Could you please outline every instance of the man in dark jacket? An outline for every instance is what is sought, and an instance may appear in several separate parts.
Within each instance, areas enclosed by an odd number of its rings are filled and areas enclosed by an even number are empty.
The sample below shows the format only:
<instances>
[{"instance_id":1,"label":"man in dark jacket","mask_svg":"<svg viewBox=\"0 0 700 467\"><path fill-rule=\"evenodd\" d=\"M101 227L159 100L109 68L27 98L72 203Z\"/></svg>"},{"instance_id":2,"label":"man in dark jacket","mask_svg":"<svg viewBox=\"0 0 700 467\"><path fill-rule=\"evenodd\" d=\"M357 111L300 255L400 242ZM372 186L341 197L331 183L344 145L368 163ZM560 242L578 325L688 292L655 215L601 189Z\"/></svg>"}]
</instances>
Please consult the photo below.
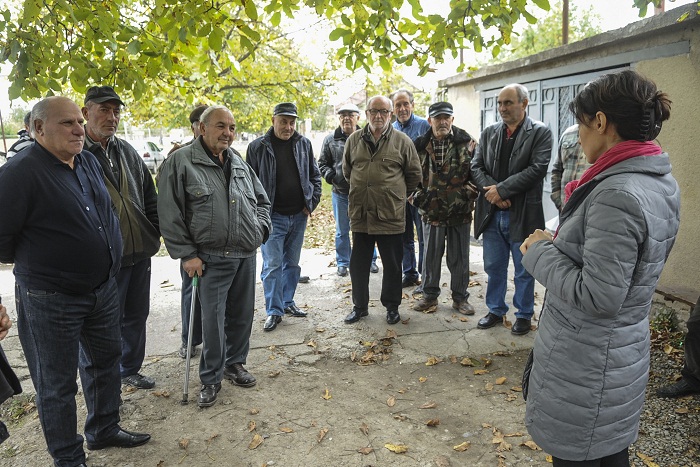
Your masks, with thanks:
<instances>
[{"instance_id":1,"label":"man in dark jacket","mask_svg":"<svg viewBox=\"0 0 700 467\"><path fill-rule=\"evenodd\" d=\"M14 263L18 325L18 334L36 392L36 404L48 449L57 467L85 466L84 438L77 433L76 390L76 372L78 368L88 413L84 430L88 448L94 450L113 446L134 447L148 442L150 435L126 432L119 427L120 388L118 363L120 358L119 303L115 277L119 271L122 247L119 225L96 158L83 148L83 117L78 106L67 98L55 96L39 101L32 110L32 128L36 143L0 167L0 263Z\"/></svg>"},{"instance_id":2,"label":"man in dark jacket","mask_svg":"<svg viewBox=\"0 0 700 467\"><path fill-rule=\"evenodd\" d=\"M501 323L508 310L505 300L509 259L512 254L515 271L515 289L513 304L517 309L515 322L512 327L512 334L521 335L529 333L534 309L534 278L521 266L522 256L519 246L535 229L544 229L544 216L542 202L543 183L551 156L552 144L552 133L543 123L530 119L526 114L528 102L528 90L520 84L512 84L503 88L498 95L498 109L503 121L495 123L483 130L472 163L472 176L479 190L475 213L475 237L483 233L484 269L488 276L486 299L489 313L478 322L478 328L486 329Z\"/></svg>"},{"instance_id":3,"label":"man in dark jacket","mask_svg":"<svg viewBox=\"0 0 700 467\"><path fill-rule=\"evenodd\" d=\"M8 150L6 156L8 159L15 156L19 152L28 147L35 141L31 136L30 131L30 120L31 112L27 112L23 120L24 128L18 132L19 138Z\"/></svg>"},{"instance_id":4,"label":"man in dark jacket","mask_svg":"<svg viewBox=\"0 0 700 467\"><path fill-rule=\"evenodd\" d=\"M657 390L657 395L661 397L673 398L696 394L700 394L700 297L690 314L687 324L688 331L684 341L684 346L685 362L681 372L682 378L673 384L662 387Z\"/></svg>"},{"instance_id":5,"label":"man in dark jacket","mask_svg":"<svg viewBox=\"0 0 700 467\"><path fill-rule=\"evenodd\" d=\"M272 205L271 219L273 228L269 239L261 248L263 258L262 279L266 304L267 318L264 325L264 331L273 331L281 321L285 313L295 317L306 317L307 313L299 309L294 301L294 297L301 270L299 262L308 218L319 203L321 194L321 178L310 141L295 130L297 107L292 103L282 103L275 106L272 119L272 126L265 135L253 141L247 148L246 159L259 178Z\"/></svg>"},{"instance_id":6,"label":"man in dark jacket","mask_svg":"<svg viewBox=\"0 0 700 467\"><path fill-rule=\"evenodd\" d=\"M84 148L96 156L104 172L104 181L118 215L123 242L121 268L117 277L121 313L122 355L120 366L122 383L146 390L155 386L155 380L140 373L145 356L146 334L146 323L150 307L151 257L160 249L160 237L158 221L156 190L151 174L135 149L125 141L115 137L124 104L112 87L106 86L95 86L88 89L82 113L87 121Z\"/></svg>"},{"instance_id":7,"label":"man in dark jacket","mask_svg":"<svg viewBox=\"0 0 700 467\"><path fill-rule=\"evenodd\" d=\"M447 102L438 102L430 105L428 121L432 128L414 141L422 168L422 182L411 201L422 215L425 250L423 273L423 298L414 305L416 311L429 312L437 309L439 295L442 258L447 244L447 265L451 275L452 308L465 315L474 315L475 309L468 301L469 265L469 250L472 213L476 189L470 185L470 164L476 143L467 132L453 125L453 105Z\"/></svg>"},{"instance_id":8,"label":"man in dark jacket","mask_svg":"<svg viewBox=\"0 0 700 467\"><path fill-rule=\"evenodd\" d=\"M354 104L344 104L337 111L341 125L324 138L318 163L320 172L328 184L332 185L332 203L334 216L336 223L336 232L335 241L337 274L342 277L347 276L351 253L350 230L350 224L348 214L348 199L349 185L342 172L342 160L345 143L349 135L361 127L357 126L360 115L359 108ZM376 248L369 272L378 273L376 262Z\"/></svg>"},{"instance_id":9,"label":"man in dark jacket","mask_svg":"<svg viewBox=\"0 0 700 467\"><path fill-rule=\"evenodd\" d=\"M9 398L22 392L22 387L16 375L10 365L1 346L0 347L0 405ZM4 339L11 327L12 323L7 314L6 308L0 302L0 341ZM0 443L4 442L9 436L6 425L0 420Z\"/></svg>"},{"instance_id":10,"label":"man in dark jacket","mask_svg":"<svg viewBox=\"0 0 700 467\"><path fill-rule=\"evenodd\" d=\"M191 277L201 277L200 287L203 345L199 371L202 384L198 401L200 408L214 405L224 377L240 387L253 387L257 380L245 368L254 314L256 255L257 248L267 239L270 231L270 204L261 184L249 165L244 162L240 154L230 148L235 135L235 120L230 110L222 106L213 106L206 109L201 117L200 127L201 135L195 142L176 151L168 159L159 182L158 210L162 224L163 237L171 257L182 260L182 269Z\"/></svg>"}]
</instances>

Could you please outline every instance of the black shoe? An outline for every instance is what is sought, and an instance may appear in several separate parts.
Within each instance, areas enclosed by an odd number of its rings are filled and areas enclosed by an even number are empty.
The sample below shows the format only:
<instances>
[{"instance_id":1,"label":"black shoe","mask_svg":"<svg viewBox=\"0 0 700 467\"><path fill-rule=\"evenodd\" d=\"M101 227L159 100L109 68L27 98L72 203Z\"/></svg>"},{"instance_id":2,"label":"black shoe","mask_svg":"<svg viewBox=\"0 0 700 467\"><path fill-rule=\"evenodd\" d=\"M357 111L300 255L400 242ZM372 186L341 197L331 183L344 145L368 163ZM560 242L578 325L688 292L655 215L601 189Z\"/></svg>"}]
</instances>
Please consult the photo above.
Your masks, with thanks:
<instances>
[{"instance_id":1,"label":"black shoe","mask_svg":"<svg viewBox=\"0 0 700 467\"><path fill-rule=\"evenodd\" d=\"M700 394L700 388L695 387L690 385L685 379L682 379L673 384L659 388L658 388L656 392L659 397L670 398L676 398L696 394Z\"/></svg>"},{"instance_id":2,"label":"black shoe","mask_svg":"<svg viewBox=\"0 0 700 467\"><path fill-rule=\"evenodd\" d=\"M232 365L225 367L224 372L224 377L229 380L235 385L243 387L251 387L256 385L256 378L245 369L241 363L236 363Z\"/></svg>"},{"instance_id":3,"label":"black shoe","mask_svg":"<svg viewBox=\"0 0 700 467\"><path fill-rule=\"evenodd\" d=\"M183 343L178 351L178 355L183 359L186 359L187 353L187 344ZM191 348L191 357L193 357L197 355L198 351L197 347L194 344Z\"/></svg>"},{"instance_id":4,"label":"black shoe","mask_svg":"<svg viewBox=\"0 0 700 467\"><path fill-rule=\"evenodd\" d=\"M218 392L221 390L221 383L215 383L217 384L206 385L202 385L199 396L198 401L198 407L209 407L214 405L216 401Z\"/></svg>"},{"instance_id":5,"label":"black shoe","mask_svg":"<svg viewBox=\"0 0 700 467\"><path fill-rule=\"evenodd\" d=\"M419 278L412 278L404 276L402 280L402 288L405 288L420 285L421 281Z\"/></svg>"},{"instance_id":6,"label":"black shoe","mask_svg":"<svg viewBox=\"0 0 700 467\"><path fill-rule=\"evenodd\" d=\"M101 450L110 447L131 448L143 445L148 442L151 438L150 434L131 432L124 430L120 428L115 434L103 440L92 443L88 442L87 445L88 449L93 450Z\"/></svg>"},{"instance_id":7,"label":"black shoe","mask_svg":"<svg viewBox=\"0 0 700 467\"><path fill-rule=\"evenodd\" d=\"M155 385L155 380L149 377L148 377L138 373L121 378L121 383L132 386L139 389L152 389Z\"/></svg>"},{"instance_id":8,"label":"black shoe","mask_svg":"<svg viewBox=\"0 0 700 467\"><path fill-rule=\"evenodd\" d=\"M523 318L517 318L511 329L512 334L517 335L524 335L530 332L531 326L531 320Z\"/></svg>"},{"instance_id":9,"label":"black shoe","mask_svg":"<svg viewBox=\"0 0 700 467\"><path fill-rule=\"evenodd\" d=\"M368 311L366 310L360 310L353 308L352 312L348 314L344 320L345 324L350 324L354 323L358 321L362 318L368 316Z\"/></svg>"},{"instance_id":10,"label":"black shoe","mask_svg":"<svg viewBox=\"0 0 700 467\"><path fill-rule=\"evenodd\" d=\"M371 273L377 273L379 272L379 268L375 262L371 263L370 270Z\"/></svg>"},{"instance_id":11,"label":"black shoe","mask_svg":"<svg viewBox=\"0 0 700 467\"><path fill-rule=\"evenodd\" d=\"M337 269L337 275L343 277L347 276L348 274L348 268L344 266L339 266Z\"/></svg>"},{"instance_id":12,"label":"black shoe","mask_svg":"<svg viewBox=\"0 0 700 467\"><path fill-rule=\"evenodd\" d=\"M307 317L308 314L305 312L300 310L297 306L294 304L284 308L284 313L290 315L294 317Z\"/></svg>"},{"instance_id":13,"label":"black shoe","mask_svg":"<svg viewBox=\"0 0 700 467\"><path fill-rule=\"evenodd\" d=\"M298 283L305 284L310 282L310 277L308 276L300 276L298 280Z\"/></svg>"},{"instance_id":14,"label":"black shoe","mask_svg":"<svg viewBox=\"0 0 700 467\"><path fill-rule=\"evenodd\" d=\"M392 325L397 323L401 320L400 315L398 310L387 310L387 312L386 319L387 323Z\"/></svg>"},{"instance_id":15,"label":"black shoe","mask_svg":"<svg viewBox=\"0 0 700 467\"><path fill-rule=\"evenodd\" d=\"M282 317L278 315L269 315L266 320L264 326L264 331L273 331L282 320Z\"/></svg>"},{"instance_id":16,"label":"black shoe","mask_svg":"<svg viewBox=\"0 0 700 467\"><path fill-rule=\"evenodd\" d=\"M480 319L477 324L477 328L482 329L487 329L497 325L503 322L502 317L489 312L486 316Z\"/></svg>"}]
</instances>

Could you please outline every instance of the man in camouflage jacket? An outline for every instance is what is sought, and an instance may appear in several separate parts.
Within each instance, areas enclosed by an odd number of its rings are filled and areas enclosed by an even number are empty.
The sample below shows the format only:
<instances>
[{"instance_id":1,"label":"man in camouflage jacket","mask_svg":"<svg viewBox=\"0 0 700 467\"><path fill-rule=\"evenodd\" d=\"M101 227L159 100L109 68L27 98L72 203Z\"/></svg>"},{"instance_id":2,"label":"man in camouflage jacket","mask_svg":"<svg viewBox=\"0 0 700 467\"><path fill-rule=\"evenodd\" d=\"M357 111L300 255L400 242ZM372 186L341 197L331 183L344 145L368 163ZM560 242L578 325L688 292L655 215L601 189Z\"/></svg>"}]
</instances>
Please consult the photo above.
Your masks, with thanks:
<instances>
[{"instance_id":1,"label":"man in camouflage jacket","mask_svg":"<svg viewBox=\"0 0 700 467\"><path fill-rule=\"evenodd\" d=\"M429 116L430 130L415 141L422 168L422 183L413 196L413 203L419 210L422 216L425 247L423 297L413 308L418 311L428 312L436 310L440 291L440 278L442 258L447 244L447 264L451 277L450 283L454 309L465 315L473 315L475 310L468 300L470 230L476 189L470 182L470 164L476 143L467 132L452 125L454 119L452 105L446 101L430 105Z\"/></svg>"}]
</instances>

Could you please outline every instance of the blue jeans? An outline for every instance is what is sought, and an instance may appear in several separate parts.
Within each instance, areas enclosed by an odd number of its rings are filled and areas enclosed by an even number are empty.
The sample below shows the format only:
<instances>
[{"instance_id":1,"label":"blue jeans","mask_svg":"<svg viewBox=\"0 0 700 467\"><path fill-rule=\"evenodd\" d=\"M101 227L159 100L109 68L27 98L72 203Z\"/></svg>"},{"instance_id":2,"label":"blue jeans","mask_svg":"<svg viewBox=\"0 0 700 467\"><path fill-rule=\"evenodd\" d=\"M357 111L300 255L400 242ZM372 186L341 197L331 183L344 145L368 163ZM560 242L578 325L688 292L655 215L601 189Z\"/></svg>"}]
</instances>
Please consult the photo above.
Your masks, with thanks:
<instances>
[{"instance_id":1,"label":"blue jeans","mask_svg":"<svg viewBox=\"0 0 700 467\"><path fill-rule=\"evenodd\" d=\"M93 292L82 295L66 295L58 292L28 289L17 281L16 288L18 334L36 392L36 403L48 450L58 467L71 467L85 462L82 436L77 433L76 395L78 391L75 372L79 369L88 414L86 420L84 430L88 442L98 442L113 435L118 429L121 388L119 366L121 354L119 301L116 280L110 279Z\"/></svg>"},{"instance_id":2,"label":"blue jeans","mask_svg":"<svg viewBox=\"0 0 700 467\"><path fill-rule=\"evenodd\" d=\"M406 227L403 236L403 248L402 269L404 278L415 280L419 279L419 274L423 273L424 238L421 217L418 208L409 203L406 203ZM418 240L419 246L418 265L416 262L414 232L414 225Z\"/></svg>"},{"instance_id":3,"label":"blue jeans","mask_svg":"<svg viewBox=\"0 0 700 467\"><path fill-rule=\"evenodd\" d=\"M256 256L245 258L230 258L205 255L201 258L208 265L199 282L202 317L202 329L203 343L199 369L201 384L215 384L221 382L223 378L224 367L237 363L246 364L254 314Z\"/></svg>"},{"instance_id":4,"label":"blue jeans","mask_svg":"<svg viewBox=\"0 0 700 467\"><path fill-rule=\"evenodd\" d=\"M336 262L338 267L349 267L350 263L351 250L350 229L350 222L348 212L348 195L332 192L332 203L334 216L336 223L335 248L336 250ZM377 254L377 250L375 246L372 259L372 264L376 264Z\"/></svg>"},{"instance_id":5,"label":"blue jeans","mask_svg":"<svg viewBox=\"0 0 700 467\"><path fill-rule=\"evenodd\" d=\"M299 263L307 221L307 215L302 211L294 215L283 215L273 212L271 214L272 231L266 243L261 246L263 261L261 276L264 292L267 315L284 316L284 308L295 304L294 297L301 269Z\"/></svg>"},{"instance_id":6,"label":"blue jeans","mask_svg":"<svg viewBox=\"0 0 700 467\"><path fill-rule=\"evenodd\" d=\"M505 301L509 258L512 254L515 273L514 275L515 291L512 304L519 310L515 313L516 318L532 319L534 312L534 292L535 280L525 269L522 265L522 254L519 249L522 242L511 242L509 232L509 211L496 211L483 234L483 249L484 269L488 276L488 281L485 301L490 312L498 316L503 316L507 313L509 308Z\"/></svg>"}]
</instances>

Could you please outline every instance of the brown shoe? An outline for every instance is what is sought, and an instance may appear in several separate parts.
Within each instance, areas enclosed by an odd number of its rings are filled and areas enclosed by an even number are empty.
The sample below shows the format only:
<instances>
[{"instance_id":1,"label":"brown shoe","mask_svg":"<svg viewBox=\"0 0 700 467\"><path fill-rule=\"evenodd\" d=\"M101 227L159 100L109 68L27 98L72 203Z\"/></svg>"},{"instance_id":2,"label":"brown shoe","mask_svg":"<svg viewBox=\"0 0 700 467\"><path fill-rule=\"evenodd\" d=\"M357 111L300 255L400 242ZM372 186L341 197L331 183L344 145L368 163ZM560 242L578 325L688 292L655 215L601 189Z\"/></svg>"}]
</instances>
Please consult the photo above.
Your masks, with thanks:
<instances>
[{"instance_id":1,"label":"brown shoe","mask_svg":"<svg viewBox=\"0 0 700 467\"><path fill-rule=\"evenodd\" d=\"M416 303L413 307L414 310L426 313L431 313L436 311L438 303L436 298L427 298L424 296L421 300Z\"/></svg>"},{"instance_id":2,"label":"brown shoe","mask_svg":"<svg viewBox=\"0 0 700 467\"><path fill-rule=\"evenodd\" d=\"M452 305L453 309L457 310L460 313L464 315L475 315L475 308L466 300L460 302L455 300Z\"/></svg>"}]
</instances>

